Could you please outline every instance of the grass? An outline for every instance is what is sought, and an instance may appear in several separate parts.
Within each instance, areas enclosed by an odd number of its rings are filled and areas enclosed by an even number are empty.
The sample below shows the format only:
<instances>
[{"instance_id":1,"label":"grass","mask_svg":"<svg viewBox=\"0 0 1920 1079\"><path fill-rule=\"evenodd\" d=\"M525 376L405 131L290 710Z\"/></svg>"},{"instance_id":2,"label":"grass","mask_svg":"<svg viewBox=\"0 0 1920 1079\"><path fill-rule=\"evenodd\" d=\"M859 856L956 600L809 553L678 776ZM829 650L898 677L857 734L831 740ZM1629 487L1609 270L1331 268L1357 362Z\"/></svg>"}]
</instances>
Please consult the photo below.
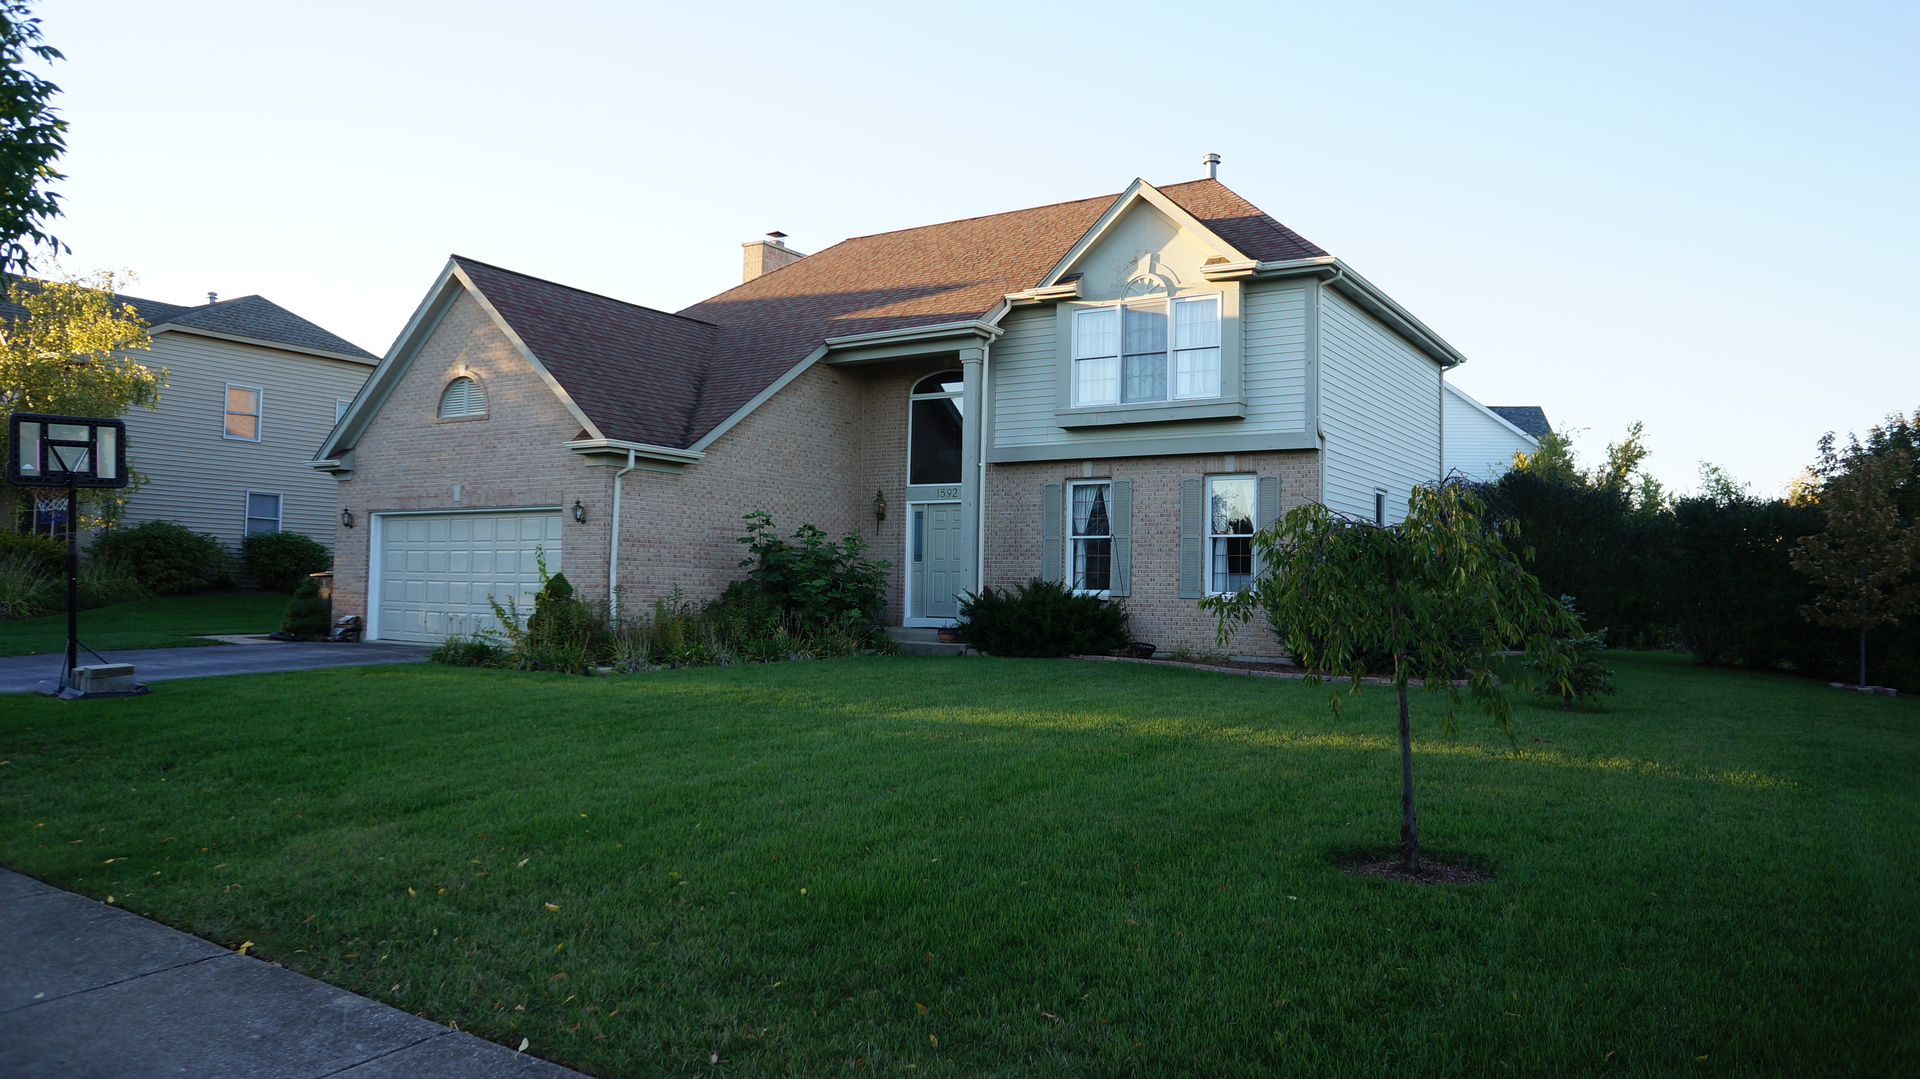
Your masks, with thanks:
<instances>
[{"instance_id":1,"label":"grass","mask_svg":"<svg viewBox=\"0 0 1920 1079\"><path fill-rule=\"evenodd\" d=\"M82 643L98 651L193 646L217 643L198 639L201 634L269 633L279 628L291 597L275 593L212 593L161 598L118 604L79 612L79 635ZM0 656L58 653L66 648L67 616L62 614L30 619L0 621Z\"/></svg>"},{"instance_id":2,"label":"grass","mask_svg":"<svg viewBox=\"0 0 1920 1079\"><path fill-rule=\"evenodd\" d=\"M1320 687L1180 669L1070 661L854 659L585 679L519 672L385 666L162 683L149 698L83 702L9 698L0 713L0 863L148 915L460 1028L602 1076L1076 1076L1893 1075L1920 1069L1919 706L1779 676L1698 669L1675 657L1613 653L1622 691L1603 715L1521 706L1518 753L1483 721L1441 738L1433 700L1419 699L1416 773L1427 845L1497 872L1485 885L1422 887L1340 873L1342 854L1393 845L1399 802L1389 694L1370 688L1336 720Z\"/></svg>"}]
</instances>

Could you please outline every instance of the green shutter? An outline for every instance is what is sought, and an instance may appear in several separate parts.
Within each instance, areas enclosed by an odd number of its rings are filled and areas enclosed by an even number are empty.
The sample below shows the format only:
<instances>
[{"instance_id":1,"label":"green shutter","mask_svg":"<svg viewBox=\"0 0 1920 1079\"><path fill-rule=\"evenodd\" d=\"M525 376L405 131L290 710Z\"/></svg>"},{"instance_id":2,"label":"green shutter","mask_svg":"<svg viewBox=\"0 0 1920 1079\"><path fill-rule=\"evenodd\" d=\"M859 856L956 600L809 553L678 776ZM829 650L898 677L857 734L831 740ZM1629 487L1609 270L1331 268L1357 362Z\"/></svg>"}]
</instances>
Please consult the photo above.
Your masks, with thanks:
<instances>
[{"instance_id":1,"label":"green shutter","mask_svg":"<svg viewBox=\"0 0 1920 1079\"><path fill-rule=\"evenodd\" d=\"M1280 494L1280 481L1278 476L1264 475L1257 478L1256 493L1256 531L1262 531L1272 526L1279 516ZM1257 548L1254 553L1253 570L1256 576L1262 571L1263 563Z\"/></svg>"},{"instance_id":2,"label":"green shutter","mask_svg":"<svg viewBox=\"0 0 1920 1079\"><path fill-rule=\"evenodd\" d=\"M1064 559L1063 538L1064 520L1063 483L1045 483L1043 487L1042 496L1041 561L1040 578L1049 581L1059 581L1064 579Z\"/></svg>"},{"instance_id":3,"label":"green shutter","mask_svg":"<svg viewBox=\"0 0 1920 1079\"><path fill-rule=\"evenodd\" d=\"M1111 491L1108 508L1111 533L1111 563L1110 596L1130 596L1131 518L1132 502L1131 479L1116 479L1111 482Z\"/></svg>"},{"instance_id":4,"label":"green shutter","mask_svg":"<svg viewBox=\"0 0 1920 1079\"><path fill-rule=\"evenodd\" d=\"M1206 532L1204 497L1205 480L1201 477L1183 477L1180 482L1180 524L1179 597L1196 599L1204 596L1203 564Z\"/></svg>"}]
</instances>

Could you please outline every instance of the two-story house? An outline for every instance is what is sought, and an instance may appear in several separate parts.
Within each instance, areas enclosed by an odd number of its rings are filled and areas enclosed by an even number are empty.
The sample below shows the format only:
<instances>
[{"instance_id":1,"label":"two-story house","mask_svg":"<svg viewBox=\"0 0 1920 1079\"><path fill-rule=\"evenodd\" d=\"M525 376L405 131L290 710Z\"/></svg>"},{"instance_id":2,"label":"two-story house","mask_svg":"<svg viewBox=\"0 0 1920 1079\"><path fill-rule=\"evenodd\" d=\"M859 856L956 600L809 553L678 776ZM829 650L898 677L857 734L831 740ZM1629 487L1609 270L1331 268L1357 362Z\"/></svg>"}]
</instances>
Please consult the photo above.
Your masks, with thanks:
<instances>
[{"instance_id":1,"label":"two-story house","mask_svg":"<svg viewBox=\"0 0 1920 1079\"><path fill-rule=\"evenodd\" d=\"M767 509L784 529L807 521L836 533L859 529L895 568L885 616L892 625L948 624L964 592L1043 576L1128 602L1134 635L1163 645L1211 645L1215 628L1196 600L1241 587L1255 569L1249 536L1289 507L1310 500L1385 523L1401 514L1411 488L1444 475L1445 372L1463 359L1449 344L1359 274L1211 178L1159 188L1138 180L1118 194L850 239L806 257L774 240L748 244L745 282L672 315L454 256L313 463L341 481L334 607L367 614L371 637L423 641L491 623L487 598L525 597L538 586L537 560L564 571L585 595L644 601L675 588L702 599L738 577L743 512ZM1270 632L1244 629L1235 651L1273 652Z\"/></svg>"},{"instance_id":2,"label":"two-story house","mask_svg":"<svg viewBox=\"0 0 1920 1079\"><path fill-rule=\"evenodd\" d=\"M123 519L128 525L154 519L170 520L215 536L234 549L246 534L263 531L297 530L330 545L337 525L336 485L307 466L314 450L341 417L377 362L377 357L262 297L249 296L188 307L119 295L149 324L152 345L139 362L167 369L168 381L157 410L134 409L125 416L131 462L149 481L129 496Z\"/></svg>"}]
</instances>

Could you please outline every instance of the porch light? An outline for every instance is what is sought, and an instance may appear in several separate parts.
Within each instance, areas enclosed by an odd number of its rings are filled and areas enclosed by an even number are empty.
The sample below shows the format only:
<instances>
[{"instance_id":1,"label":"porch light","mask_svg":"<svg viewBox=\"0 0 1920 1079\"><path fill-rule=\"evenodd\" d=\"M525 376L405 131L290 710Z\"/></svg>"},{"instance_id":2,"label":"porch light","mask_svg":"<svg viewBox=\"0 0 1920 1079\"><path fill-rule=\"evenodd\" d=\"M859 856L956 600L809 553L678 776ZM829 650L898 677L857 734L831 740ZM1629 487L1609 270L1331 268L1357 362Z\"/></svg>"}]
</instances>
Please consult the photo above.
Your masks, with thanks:
<instances>
[{"instance_id":1,"label":"porch light","mask_svg":"<svg viewBox=\"0 0 1920 1079\"><path fill-rule=\"evenodd\" d=\"M572 518L578 523L583 523L586 519L586 512L581 502L576 499L570 510Z\"/></svg>"},{"instance_id":2,"label":"porch light","mask_svg":"<svg viewBox=\"0 0 1920 1079\"><path fill-rule=\"evenodd\" d=\"M350 509L342 508L340 515L340 522L344 528L354 528L354 518Z\"/></svg>"},{"instance_id":3,"label":"porch light","mask_svg":"<svg viewBox=\"0 0 1920 1079\"><path fill-rule=\"evenodd\" d=\"M873 512L877 522L883 522L886 516L887 502L882 491L876 490L873 502Z\"/></svg>"}]
</instances>

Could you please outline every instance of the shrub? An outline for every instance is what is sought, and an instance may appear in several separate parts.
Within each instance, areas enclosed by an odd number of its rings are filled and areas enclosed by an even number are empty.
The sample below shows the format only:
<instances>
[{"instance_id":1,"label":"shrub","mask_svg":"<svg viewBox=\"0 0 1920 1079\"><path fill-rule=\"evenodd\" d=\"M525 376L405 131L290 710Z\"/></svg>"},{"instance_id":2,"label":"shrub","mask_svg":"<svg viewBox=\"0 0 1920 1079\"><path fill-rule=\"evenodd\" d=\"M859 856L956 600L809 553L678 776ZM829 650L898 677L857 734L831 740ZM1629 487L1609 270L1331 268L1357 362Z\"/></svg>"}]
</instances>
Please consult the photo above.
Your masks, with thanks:
<instances>
[{"instance_id":1,"label":"shrub","mask_svg":"<svg viewBox=\"0 0 1920 1079\"><path fill-rule=\"evenodd\" d=\"M857 532L849 532L837 542L828 541L826 532L810 524L799 525L790 540L777 537L771 515L764 511L746 513L747 534L737 540L748 547L749 557L740 561L754 587L777 603L796 629L809 632L867 626L875 620L883 605L889 562L866 558L867 544Z\"/></svg>"},{"instance_id":2,"label":"shrub","mask_svg":"<svg viewBox=\"0 0 1920 1079\"><path fill-rule=\"evenodd\" d=\"M457 666L499 668L514 666L512 652L491 635L477 634L452 636L437 645L429 655L429 660L434 663Z\"/></svg>"},{"instance_id":3,"label":"shrub","mask_svg":"<svg viewBox=\"0 0 1920 1079\"><path fill-rule=\"evenodd\" d=\"M1127 612L1120 602L1074 593L1063 582L1034 579L1016 588L1013 593L996 593L989 589L963 597L960 607L960 630L975 647L997 656L1056 657L1072 654L1106 654L1126 645Z\"/></svg>"},{"instance_id":4,"label":"shrub","mask_svg":"<svg viewBox=\"0 0 1920 1079\"><path fill-rule=\"evenodd\" d=\"M133 527L101 532L87 549L90 556L115 561L132 567L138 581L158 595L172 595L231 585L230 554L215 536L190 530L175 522L152 520Z\"/></svg>"},{"instance_id":5,"label":"shrub","mask_svg":"<svg viewBox=\"0 0 1920 1079\"><path fill-rule=\"evenodd\" d=\"M297 532L278 531L249 534L241 540L240 557L245 571L259 590L274 592L293 592L312 574L326 571L331 565L331 555L323 544L306 535Z\"/></svg>"},{"instance_id":6,"label":"shrub","mask_svg":"<svg viewBox=\"0 0 1920 1079\"><path fill-rule=\"evenodd\" d=\"M55 606L61 593L61 583L45 570L40 559L30 551L16 549L0 552L0 617L11 619L27 618L46 613Z\"/></svg>"},{"instance_id":7,"label":"shrub","mask_svg":"<svg viewBox=\"0 0 1920 1079\"><path fill-rule=\"evenodd\" d=\"M1560 648L1570 656L1570 664L1561 679L1541 677L1535 691L1544 696L1561 698L1565 710L1571 711L1576 702L1595 702L1599 696L1617 692L1612 683L1613 671L1605 667L1600 656L1606 649L1607 629L1603 628L1573 635L1560 642ZM1562 608L1580 618L1573 596L1561 596ZM1539 665L1529 660L1525 665L1539 673Z\"/></svg>"},{"instance_id":8,"label":"shrub","mask_svg":"<svg viewBox=\"0 0 1920 1079\"><path fill-rule=\"evenodd\" d=\"M0 558L18 553L39 566L47 575L56 577L64 575L66 563L66 544L49 537L18 532L0 531Z\"/></svg>"},{"instance_id":9,"label":"shrub","mask_svg":"<svg viewBox=\"0 0 1920 1079\"><path fill-rule=\"evenodd\" d=\"M78 577L80 608L85 609L154 598L155 593L140 582L134 569L114 558L92 557L82 564ZM56 578L56 584L61 583L61 578Z\"/></svg>"},{"instance_id":10,"label":"shrub","mask_svg":"<svg viewBox=\"0 0 1920 1079\"><path fill-rule=\"evenodd\" d=\"M307 576L296 589L286 612L281 628L282 633L302 639L323 638L329 630L331 621L330 604L320 596L319 581Z\"/></svg>"}]
</instances>

